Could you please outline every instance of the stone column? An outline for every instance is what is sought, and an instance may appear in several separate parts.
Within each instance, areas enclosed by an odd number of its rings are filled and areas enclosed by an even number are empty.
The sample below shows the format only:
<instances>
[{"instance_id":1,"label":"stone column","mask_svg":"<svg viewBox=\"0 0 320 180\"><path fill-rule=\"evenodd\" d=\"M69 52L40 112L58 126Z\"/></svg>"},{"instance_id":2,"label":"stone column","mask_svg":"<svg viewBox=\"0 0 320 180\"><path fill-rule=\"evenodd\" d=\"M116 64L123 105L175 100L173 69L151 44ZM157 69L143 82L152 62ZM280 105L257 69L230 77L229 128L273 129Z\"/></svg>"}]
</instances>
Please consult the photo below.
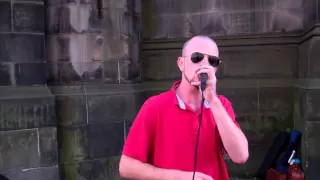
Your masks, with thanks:
<instances>
[{"instance_id":1,"label":"stone column","mask_svg":"<svg viewBox=\"0 0 320 180\"><path fill-rule=\"evenodd\" d=\"M294 90L294 109L293 116L295 124L295 128L302 132L301 151L302 161L303 168L305 172L305 180L314 179L318 179L319 175L320 157L319 153L320 146L318 142L320 141L320 115L320 105L319 101L320 93L320 80L319 82L320 72L319 54L320 48L320 39L319 32L320 28L318 23L320 19L319 13L320 11L317 0L312 0L308 1L305 1L304 8L305 15L304 18L304 22L306 30L303 34L299 46L299 55L297 79Z\"/></svg>"},{"instance_id":2,"label":"stone column","mask_svg":"<svg viewBox=\"0 0 320 180\"><path fill-rule=\"evenodd\" d=\"M54 98L46 85L46 77L47 71L45 53L44 14L44 3L40 0L12 1L8 0L0 1L0 95L0 172L10 179L25 180L29 179L40 180L44 179L53 180L58 180L58 160L56 130L56 123L54 105Z\"/></svg>"},{"instance_id":3,"label":"stone column","mask_svg":"<svg viewBox=\"0 0 320 180\"><path fill-rule=\"evenodd\" d=\"M50 77L51 89L56 97L56 109L59 126L59 153L62 180L95 179L119 179L118 167L119 159L127 131L142 101L143 93L137 91L133 83L140 81L139 43L140 19L139 4L133 4L138 0L116 0L103 0L99 1L93 0L57 1L51 0L48 5L48 52L50 60Z\"/></svg>"}]
</instances>

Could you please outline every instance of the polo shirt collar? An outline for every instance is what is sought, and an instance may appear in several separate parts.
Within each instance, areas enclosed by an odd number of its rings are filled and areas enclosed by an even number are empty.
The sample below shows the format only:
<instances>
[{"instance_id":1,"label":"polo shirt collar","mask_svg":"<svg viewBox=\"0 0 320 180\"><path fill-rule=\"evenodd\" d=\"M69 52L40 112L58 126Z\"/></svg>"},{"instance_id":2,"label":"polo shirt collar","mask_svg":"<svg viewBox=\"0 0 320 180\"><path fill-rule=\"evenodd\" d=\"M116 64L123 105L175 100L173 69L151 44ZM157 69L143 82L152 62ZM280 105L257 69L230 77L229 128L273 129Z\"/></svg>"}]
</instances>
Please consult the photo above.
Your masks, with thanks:
<instances>
[{"instance_id":1,"label":"polo shirt collar","mask_svg":"<svg viewBox=\"0 0 320 180\"><path fill-rule=\"evenodd\" d=\"M174 83L171 89L171 90L174 94L175 95L174 102L175 105L179 105L180 108L184 110L186 110L186 106L185 104L175 91L177 86L182 82L180 81L178 81ZM211 108L210 107L209 103L205 100L204 102L204 106L207 108Z\"/></svg>"}]
</instances>

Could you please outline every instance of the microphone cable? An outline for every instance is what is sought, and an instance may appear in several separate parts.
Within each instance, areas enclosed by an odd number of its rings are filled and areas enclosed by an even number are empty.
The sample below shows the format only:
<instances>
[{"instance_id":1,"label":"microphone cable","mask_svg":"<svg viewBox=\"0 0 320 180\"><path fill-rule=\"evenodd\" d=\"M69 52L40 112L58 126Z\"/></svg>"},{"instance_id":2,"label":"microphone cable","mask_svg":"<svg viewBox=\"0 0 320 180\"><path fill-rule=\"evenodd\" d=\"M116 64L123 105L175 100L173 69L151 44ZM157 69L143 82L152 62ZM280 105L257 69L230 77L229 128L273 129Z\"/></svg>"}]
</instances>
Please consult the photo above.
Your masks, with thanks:
<instances>
[{"instance_id":1,"label":"microphone cable","mask_svg":"<svg viewBox=\"0 0 320 180\"><path fill-rule=\"evenodd\" d=\"M204 100L205 100L204 97L204 91L203 89L201 95L202 93L201 107L199 108L201 108L200 112L198 131L196 142L195 148L194 159L194 167L193 176L192 180L194 180L195 176L197 161L197 154L199 141L200 133L200 129L202 121L203 112Z\"/></svg>"}]
</instances>

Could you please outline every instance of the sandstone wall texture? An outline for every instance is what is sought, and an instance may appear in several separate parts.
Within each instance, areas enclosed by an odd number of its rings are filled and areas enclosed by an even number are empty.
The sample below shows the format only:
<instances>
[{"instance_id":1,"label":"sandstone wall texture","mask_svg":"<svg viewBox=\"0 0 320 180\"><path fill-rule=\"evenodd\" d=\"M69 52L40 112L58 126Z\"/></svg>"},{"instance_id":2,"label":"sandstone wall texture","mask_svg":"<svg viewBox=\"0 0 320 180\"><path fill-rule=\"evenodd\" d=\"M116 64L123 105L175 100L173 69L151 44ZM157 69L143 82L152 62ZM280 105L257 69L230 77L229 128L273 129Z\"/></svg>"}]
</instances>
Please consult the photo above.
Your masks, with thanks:
<instances>
[{"instance_id":1,"label":"sandstone wall texture","mask_svg":"<svg viewBox=\"0 0 320 180\"><path fill-rule=\"evenodd\" d=\"M250 148L250 159L245 165L237 165L225 156L231 178L252 179L277 131L297 129L302 130L303 136L301 148L302 162L306 175L306 179L316 179L320 162L319 151L319 104L317 100L320 93L318 56L319 48L319 0L202 0L198 1L188 0L24 0L17 1L0 0L0 172L12 179L21 180L86 180L119 179L118 165L122 147L133 120L142 104L149 97L169 89L174 81L180 79L181 75L176 65L176 59L180 55L183 42L189 37L199 34L212 36L217 41L223 63L218 72L218 91L232 101L238 120L249 140Z\"/></svg>"}]
</instances>

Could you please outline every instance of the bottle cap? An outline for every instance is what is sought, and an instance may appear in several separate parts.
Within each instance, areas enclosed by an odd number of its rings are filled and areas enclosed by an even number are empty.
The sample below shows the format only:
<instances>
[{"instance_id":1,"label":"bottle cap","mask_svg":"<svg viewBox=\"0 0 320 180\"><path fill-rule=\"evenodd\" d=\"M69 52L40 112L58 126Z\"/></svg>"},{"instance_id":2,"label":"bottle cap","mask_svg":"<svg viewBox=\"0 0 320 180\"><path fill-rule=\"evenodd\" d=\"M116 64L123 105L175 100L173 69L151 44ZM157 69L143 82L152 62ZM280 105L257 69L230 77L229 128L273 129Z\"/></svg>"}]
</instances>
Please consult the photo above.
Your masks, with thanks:
<instances>
[{"instance_id":1,"label":"bottle cap","mask_svg":"<svg viewBox=\"0 0 320 180\"><path fill-rule=\"evenodd\" d=\"M294 161L296 164L300 164L300 159L299 158L295 158Z\"/></svg>"}]
</instances>

